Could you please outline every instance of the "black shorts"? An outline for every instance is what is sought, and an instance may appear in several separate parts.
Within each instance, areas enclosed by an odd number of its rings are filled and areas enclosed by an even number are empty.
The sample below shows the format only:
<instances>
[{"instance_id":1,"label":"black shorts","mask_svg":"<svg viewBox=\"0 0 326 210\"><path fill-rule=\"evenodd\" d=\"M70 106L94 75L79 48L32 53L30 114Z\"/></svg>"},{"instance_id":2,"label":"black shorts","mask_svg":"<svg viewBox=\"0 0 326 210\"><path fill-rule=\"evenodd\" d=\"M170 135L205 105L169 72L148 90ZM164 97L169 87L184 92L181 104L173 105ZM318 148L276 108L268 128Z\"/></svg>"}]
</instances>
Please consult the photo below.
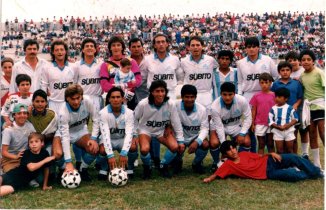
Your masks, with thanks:
<instances>
[{"instance_id":1,"label":"black shorts","mask_svg":"<svg viewBox=\"0 0 326 210\"><path fill-rule=\"evenodd\" d=\"M320 120L324 120L325 118L325 110L312 110L314 111L310 111L311 119L311 120L315 122L316 121Z\"/></svg>"}]
</instances>

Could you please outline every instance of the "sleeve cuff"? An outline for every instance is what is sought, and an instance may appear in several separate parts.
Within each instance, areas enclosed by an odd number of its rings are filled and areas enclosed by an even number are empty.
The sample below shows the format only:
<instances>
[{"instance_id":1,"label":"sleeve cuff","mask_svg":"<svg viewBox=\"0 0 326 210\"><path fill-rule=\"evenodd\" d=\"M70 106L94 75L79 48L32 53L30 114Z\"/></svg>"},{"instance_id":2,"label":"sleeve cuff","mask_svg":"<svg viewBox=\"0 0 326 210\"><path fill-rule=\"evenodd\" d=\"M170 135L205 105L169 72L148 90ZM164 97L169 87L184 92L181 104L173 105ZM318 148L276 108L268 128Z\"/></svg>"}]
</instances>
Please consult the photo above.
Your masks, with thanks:
<instances>
[{"instance_id":1,"label":"sleeve cuff","mask_svg":"<svg viewBox=\"0 0 326 210\"><path fill-rule=\"evenodd\" d=\"M239 136L243 136L242 137L246 136L247 133L240 133Z\"/></svg>"},{"instance_id":2,"label":"sleeve cuff","mask_svg":"<svg viewBox=\"0 0 326 210\"><path fill-rule=\"evenodd\" d=\"M178 145L183 144L184 144L184 140L182 139L183 140L179 140L177 141Z\"/></svg>"},{"instance_id":3,"label":"sleeve cuff","mask_svg":"<svg viewBox=\"0 0 326 210\"><path fill-rule=\"evenodd\" d=\"M115 154L109 154L111 155L107 155L108 160L109 159L115 156L113 155Z\"/></svg>"},{"instance_id":4,"label":"sleeve cuff","mask_svg":"<svg viewBox=\"0 0 326 210\"><path fill-rule=\"evenodd\" d=\"M91 140L93 140L97 141L98 138L94 136L91 136Z\"/></svg>"},{"instance_id":5,"label":"sleeve cuff","mask_svg":"<svg viewBox=\"0 0 326 210\"><path fill-rule=\"evenodd\" d=\"M195 140L198 144L198 146L202 146L201 145L203 141L201 138L198 138Z\"/></svg>"},{"instance_id":6,"label":"sleeve cuff","mask_svg":"<svg viewBox=\"0 0 326 210\"><path fill-rule=\"evenodd\" d=\"M66 163L71 163L72 161L71 157L70 159L66 159L65 162Z\"/></svg>"},{"instance_id":7,"label":"sleeve cuff","mask_svg":"<svg viewBox=\"0 0 326 210\"><path fill-rule=\"evenodd\" d=\"M127 156L128 154L129 153L125 150L122 150L120 153L121 156Z\"/></svg>"}]
</instances>

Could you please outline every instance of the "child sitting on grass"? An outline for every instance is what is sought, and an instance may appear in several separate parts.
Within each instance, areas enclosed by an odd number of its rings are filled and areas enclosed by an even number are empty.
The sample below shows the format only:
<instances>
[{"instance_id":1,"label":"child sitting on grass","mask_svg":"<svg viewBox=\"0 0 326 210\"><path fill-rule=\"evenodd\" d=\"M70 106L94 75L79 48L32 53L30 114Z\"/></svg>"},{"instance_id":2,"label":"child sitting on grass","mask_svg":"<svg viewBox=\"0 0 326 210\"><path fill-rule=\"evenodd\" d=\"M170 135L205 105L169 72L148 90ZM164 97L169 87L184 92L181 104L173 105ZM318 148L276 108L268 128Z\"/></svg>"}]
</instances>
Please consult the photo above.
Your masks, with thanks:
<instances>
[{"instance_id":1,"label":"child sitting on grass","mask_svg":"<svg viewBox=\"0 0 326 210\"><path fill-rule=\"evenodd\" d=\"M42 190L48 190L53 188L48 185L49 167L51 163L55 158L54 156L49 156L49 153L45 149L41 149L44 143L43 135L36 133L31 133L28 138L28 143L29 149L24 151L24 153L22 157L20 166L11 170L5 174L0 177L0 196L7 195L13 193L19 189L28 186L29 182L37 177L43 168L44 176L43 185Z\"/></svg>"}]
</instances>

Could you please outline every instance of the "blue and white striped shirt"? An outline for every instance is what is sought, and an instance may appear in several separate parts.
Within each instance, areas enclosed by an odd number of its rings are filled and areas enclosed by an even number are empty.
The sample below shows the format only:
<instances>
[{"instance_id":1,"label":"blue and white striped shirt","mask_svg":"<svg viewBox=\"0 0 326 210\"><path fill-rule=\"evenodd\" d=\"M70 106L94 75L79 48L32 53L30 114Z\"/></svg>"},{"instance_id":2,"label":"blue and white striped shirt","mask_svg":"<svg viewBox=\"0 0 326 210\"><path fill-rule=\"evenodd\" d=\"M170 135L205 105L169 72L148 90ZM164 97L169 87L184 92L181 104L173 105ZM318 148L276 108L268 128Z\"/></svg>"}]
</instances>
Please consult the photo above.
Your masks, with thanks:
<instances>
[{"instance_id":1,"label":"blue and white striped shirt","mask_svg":"<svg viewBox=\"0 0 326 210\"><path fill-rule=\"evenodd\" d=\"M275 123L276 124L280 126L283 125L290 123L294 118L297 122L298 120L298 116L296 112L293 108L293 107L287 104L285 104L281 106L274 105L271 109L269 113L269 117L268 122L269 126L270 126ZM288 130L293 129L294 131L294 126L293 126Z\"/></svg>"},{"instance_id":2,"label":"blue and white striped shirt","mask_svg":"<svg viewBox=\"0 0 326 210\"><path fill-rule=\"evenodd\" d=\"M238 86L237 69L235 68L230 67L230 71L225 76L222 72L218 71L219 70L213 72L214 77L213 78L213 98L214 100L220 96L221 94L220 88L223 83L226 82L231 82L235 85L236 89L236 94L237 92Z\"/></svg>"}]
</instances>

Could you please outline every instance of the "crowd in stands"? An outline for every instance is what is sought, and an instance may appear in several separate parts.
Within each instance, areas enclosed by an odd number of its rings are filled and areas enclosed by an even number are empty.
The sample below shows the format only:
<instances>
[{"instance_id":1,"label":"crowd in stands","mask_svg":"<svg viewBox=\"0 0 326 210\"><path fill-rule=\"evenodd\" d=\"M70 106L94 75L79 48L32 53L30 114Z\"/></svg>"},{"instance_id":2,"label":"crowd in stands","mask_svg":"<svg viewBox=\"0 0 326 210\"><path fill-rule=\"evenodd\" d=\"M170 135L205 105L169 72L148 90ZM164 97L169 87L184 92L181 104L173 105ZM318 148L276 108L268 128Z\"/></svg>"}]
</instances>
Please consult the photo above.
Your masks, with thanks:
<instances>
[{"instance_id":1,"label":"crowd in stands","mask_svg":"<svg viewBox=\"0 0 326 210\"><path fill-rule=\"evenodd\" d=\"M145 41L144 49L149 53L151 49L150 41L155 34L160 33L166 34L172 42L170 51L180 57L184 57L187 54L186 43L191 36L198 35L204 39L206 45L205 50L207 54L216 57L218 52L223 49L229 49L234 51L235 55L235 62L245 56L244 47L244 37L250 36L254 35L258 37L261 43L261 52L275 59L283 59L285 54L290 51L299 51L303 49L312 49L316 55L319 66L324 68L325 22L325 12L278 12L259 14L237 14L228 12L212 14L196 14L182 16L178 15L164 15L124 17L119 16L111 17L106 16L98 17L94 16L86 17L76 17L72 16L47 18L43 18L38 22L31 20L25 20L21 21L16 18L13 20L6 20L5 23L3 38L3 49L12 48L16 48L16 55L23 55L21 40L30 37L37 39L41 45L42 53L49 53L50 44L52 39L58 37L62 38L68 43L70 52L70 57L75 58L80 55L80 45L82 40L86 37L94 38L99 43L99 57L106 58L108 53L106 48L109 38L113 35L121 36L127 43L131 38L140 37Z\"/></svg>"}]
</instances>

